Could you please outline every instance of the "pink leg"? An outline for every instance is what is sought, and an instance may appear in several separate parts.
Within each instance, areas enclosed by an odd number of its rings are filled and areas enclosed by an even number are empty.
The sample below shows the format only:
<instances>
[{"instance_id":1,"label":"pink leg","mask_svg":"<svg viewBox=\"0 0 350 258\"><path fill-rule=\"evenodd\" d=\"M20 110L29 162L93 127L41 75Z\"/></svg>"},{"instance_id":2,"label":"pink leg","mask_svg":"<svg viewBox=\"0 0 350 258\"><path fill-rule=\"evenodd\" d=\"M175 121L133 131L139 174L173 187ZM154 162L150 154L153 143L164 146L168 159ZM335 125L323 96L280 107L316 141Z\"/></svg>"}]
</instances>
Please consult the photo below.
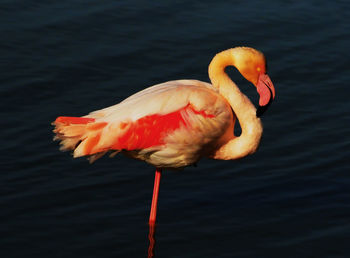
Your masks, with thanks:
<instances>
[{"instance_id":1,"label":"pink leg","mask_svg":"<svg viewBox=\"0 0 350 258\"><path fill-rule=\"evenodd\" d=\"M150 225L154 225L156 221L157 206L158 200L159 187L160 183L161 173L161 169L156 168L155 178L154 185L152 202L151 206L151 210L150 214L149 223Z\"/></svg>"},{"instance_id":2,"label":"pink leg","mask_svg":"<svg viewBox=\"0 0 350 258\"><path fill-rule=\"evenodd\" d=\"M148 236L149 240L148 257L149 258L153 258L155 255L155 245L156 241L155 236L155 224L150 224L149 227L149 234Z\"/></svg>"}]
</instances>

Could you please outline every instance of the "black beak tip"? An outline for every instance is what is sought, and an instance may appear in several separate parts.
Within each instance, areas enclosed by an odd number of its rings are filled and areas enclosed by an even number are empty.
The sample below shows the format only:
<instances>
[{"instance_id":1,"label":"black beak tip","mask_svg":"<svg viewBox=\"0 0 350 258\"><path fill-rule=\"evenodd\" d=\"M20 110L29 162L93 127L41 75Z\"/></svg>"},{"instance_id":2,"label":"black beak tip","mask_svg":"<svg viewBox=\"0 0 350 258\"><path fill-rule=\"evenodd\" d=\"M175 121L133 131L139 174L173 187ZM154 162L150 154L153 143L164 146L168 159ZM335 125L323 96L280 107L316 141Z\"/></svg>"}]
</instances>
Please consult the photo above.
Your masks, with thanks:
<instances>
[{"instance_id":1,"label":"black beak tip","mask_svg":"<svg viewBox=\"0 0 350 258\"><path fill-rule=\"evenodd\" d=\"M263 114L267 109L269 105L261 106L259 105L258 109L256 111L256 115L257 117L261 117Z\"/></svg>"},{"instance_id":2,"label":"black beak tip","mask_svg":"<svg viewBox=\"0 0 350 258\"><path fill-rule=\"evenodd\" d=\"M259 105L256 111L256 115L257 117L261 117L266 111L268 109L272 102L272 100L271 98L267 105L263 106L261 106Z\"/></svg>"}]
</instances>

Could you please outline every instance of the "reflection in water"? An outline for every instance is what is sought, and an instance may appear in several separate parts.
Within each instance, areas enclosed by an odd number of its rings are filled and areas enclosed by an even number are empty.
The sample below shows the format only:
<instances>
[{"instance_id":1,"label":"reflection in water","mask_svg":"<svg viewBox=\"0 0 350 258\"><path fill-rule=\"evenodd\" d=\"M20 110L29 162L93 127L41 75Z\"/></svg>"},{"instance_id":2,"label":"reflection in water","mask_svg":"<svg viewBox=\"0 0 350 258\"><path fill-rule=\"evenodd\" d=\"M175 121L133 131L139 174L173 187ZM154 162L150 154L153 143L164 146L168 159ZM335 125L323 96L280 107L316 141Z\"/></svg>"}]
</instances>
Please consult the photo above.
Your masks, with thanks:
<instances>
[{"instance_id":1,"label":"reflection in water","mask_svg":"<svg viewBox=\"0 0 350 258\"><path fill-rule=\"evenodd\" d=\"M149 240L148 257L149 258L155 257L154 253L155 243L156 242L155 237L155 223L150 223L149 226L149 232L148 236Z\"/></svg>"}]
</instances>

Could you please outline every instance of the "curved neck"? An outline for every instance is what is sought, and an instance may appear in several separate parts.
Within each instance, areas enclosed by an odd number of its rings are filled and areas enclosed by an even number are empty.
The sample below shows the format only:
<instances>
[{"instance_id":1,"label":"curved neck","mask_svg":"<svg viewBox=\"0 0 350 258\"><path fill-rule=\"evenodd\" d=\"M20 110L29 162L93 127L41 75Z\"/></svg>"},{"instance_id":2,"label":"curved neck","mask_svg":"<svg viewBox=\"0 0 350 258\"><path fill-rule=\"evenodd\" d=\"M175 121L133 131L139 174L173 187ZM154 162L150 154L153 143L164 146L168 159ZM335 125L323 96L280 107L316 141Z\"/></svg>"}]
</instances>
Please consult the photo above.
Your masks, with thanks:
<instances>
[{"instance_id":1,"label":"curved neck","mask_svg":"<svg viewBox=\"0 0 350 258\"><path fill-rule=\"evenodd\" d=\"M240 58L240 48L234 48L221 52L215 56L209 66L209 77L214 87L218 88L219 92L230 104L240 124L242 132L239 137L234 137L233 132L227 140L225 144L220 147L213 157L217 159L237 159L253 153L257 150L262 134L262 124L260 120L256 115L256 108L245 95L241 92L237 86L229 77L224 70L228 66L235 66L237 59ZM233 131L233 127L229 129Z\"/></svg>"}]
</instances>

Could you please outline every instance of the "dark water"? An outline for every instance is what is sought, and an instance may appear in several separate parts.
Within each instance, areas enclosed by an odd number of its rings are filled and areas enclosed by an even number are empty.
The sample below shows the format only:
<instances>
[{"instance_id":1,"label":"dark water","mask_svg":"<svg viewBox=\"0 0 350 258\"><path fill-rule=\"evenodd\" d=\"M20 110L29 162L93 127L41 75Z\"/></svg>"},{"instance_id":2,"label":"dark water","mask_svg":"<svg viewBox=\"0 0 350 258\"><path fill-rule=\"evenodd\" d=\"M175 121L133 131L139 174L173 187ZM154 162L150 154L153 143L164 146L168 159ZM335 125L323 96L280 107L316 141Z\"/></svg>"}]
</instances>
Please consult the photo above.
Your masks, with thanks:
<instances>
[{"instance_id":1,"label":"dark water","mask_svg":"<svg viewBox=\"0 0 350 258\"><path fill-rule=\"evenodd\" d=\"M42 1L4 0L0 6L0 92L1 96L0 257L147 257L148 217L153 184L154 167L120 156L113 159L104 158L91 165L84 159L73 160L68 153L59 153L57 143L53 142L50 123L59 115L83 115L93 110L117 103L131 94L151 85L172 79L191 78L208 81L207 66L216 52L239 45L253 46L263 51L268 58L269 72L277 91L277 99L263 118L265 131L259 151L254 155L238 161L225 161L202 160L197 167L186 168L183 172L165 171L161 183L155 251L156 257L350 257L350 122L349 81L350 1L243 1L232 4L227 1ZM258 94L233 70L230 74L256 104Z\"/></svg>"}]
</instances>

